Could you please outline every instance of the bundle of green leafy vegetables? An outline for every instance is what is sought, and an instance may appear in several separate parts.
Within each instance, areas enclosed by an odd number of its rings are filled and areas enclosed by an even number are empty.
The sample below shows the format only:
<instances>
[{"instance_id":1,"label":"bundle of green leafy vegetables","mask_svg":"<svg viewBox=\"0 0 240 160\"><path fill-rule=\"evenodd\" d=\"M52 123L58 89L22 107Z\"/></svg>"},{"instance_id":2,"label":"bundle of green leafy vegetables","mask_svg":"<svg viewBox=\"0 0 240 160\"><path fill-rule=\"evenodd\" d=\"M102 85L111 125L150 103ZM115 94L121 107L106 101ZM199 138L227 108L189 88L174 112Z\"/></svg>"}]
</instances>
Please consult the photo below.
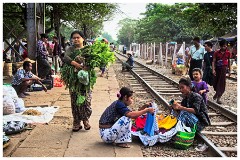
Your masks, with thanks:
<instances>
[{"instance_id":1,"label":"bundle of green leafy vegetables","mask_svg":"<svg viewBox=\"0 0 240 160\"><path fill-rule=\"evenodd\" d=\"M115 60L114 52L110 52L110 47L106 44L102 42L98 41L95 41L93 45L89 45L79 50L74 50L71 54L70 56L74 61L76 57L80 56L84 58L84 64L87 68L88 73L89 77L89 84L85 85L79 82L78 75L77 77L78 71L74 66L70 65L64 64L60 71L61 75L61 78L64 82L66 86L66 90L68 87L70 91L73 92L77 93L77 105L79 105L83 104L86 98L84 95L81 95L82 91L86 91L87 92L91 89L93 89L93 87L96 82L97 77L94 69L97 67L99 68L103 66L106 66L114 62Z\"/></svg>"}]
</instances>

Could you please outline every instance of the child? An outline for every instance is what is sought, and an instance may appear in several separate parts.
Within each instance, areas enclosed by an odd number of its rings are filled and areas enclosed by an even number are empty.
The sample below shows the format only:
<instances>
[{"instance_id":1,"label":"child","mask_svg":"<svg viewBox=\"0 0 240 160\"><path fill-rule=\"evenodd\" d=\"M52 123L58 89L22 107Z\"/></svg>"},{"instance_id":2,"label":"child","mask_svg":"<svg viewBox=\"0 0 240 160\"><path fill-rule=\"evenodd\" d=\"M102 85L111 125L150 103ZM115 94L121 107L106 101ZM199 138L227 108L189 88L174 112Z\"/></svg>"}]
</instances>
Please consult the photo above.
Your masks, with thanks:
<instances>
[{"instance_id":1,"label":"child","mask_svg":"<svg viewBox=\"0 0 240 160\"><path fill-rule=\"evenodd\" d=\"M202 72L200 68L194 68L192 73L193 75L194 82L193 80L192 83L194 87L193 91L200 94L202 96L205 103L207 106L207 92L209 92L208 86L206 82L204 81L202 81Z\"/></svg>"},{"instance_id":2,"label":"child","mask_svg":"<svg viewBox=\"0 0 240 160\"><path fill-rule=\"evenodd\" d=\"M183 55L182 54L178 54L177 57L176 64L179 65L184 65Z\"/></svg>"},{"instance_id":3,"label":"child","mask_svg":"<svg viewBox=\"0 0 240 160\"><path fill-rule=\"evenodd\" d=\"M192 86L190 78L181 78L179 81L179 86L180 90L184 97L181 103L174 103L170 107L176 111L179 111L177 118L179 120L187 126L192 128L196 123L197 127L197 130L200 131L206 126L210 125L210 121L208 115L208 111L206 106L204 102L202 97L198 94L193 92L192 90Z\"/></svg>"},{"instance_id":4,"label":"child","mask_svg":"<svg viewBox=\"0 0 240 160\"><path fill-rule=\"evenodd\" d=\"M148 108L149 105L145 105L140 111L132 111L127 107L133 103L133 91L126 87L122 87L119 94L117 96L119 99L113 102L110 106L106 108L101 117L99 121L99 127L100 135L103 141L107 143L114 143L118 146L123 148L127 148L131 147L126 143L132 141L131 136L131 118L136 118L139 116L148 112L150 113L154 113L154 109L152 108Z\"/></svg>"}]
</instances>

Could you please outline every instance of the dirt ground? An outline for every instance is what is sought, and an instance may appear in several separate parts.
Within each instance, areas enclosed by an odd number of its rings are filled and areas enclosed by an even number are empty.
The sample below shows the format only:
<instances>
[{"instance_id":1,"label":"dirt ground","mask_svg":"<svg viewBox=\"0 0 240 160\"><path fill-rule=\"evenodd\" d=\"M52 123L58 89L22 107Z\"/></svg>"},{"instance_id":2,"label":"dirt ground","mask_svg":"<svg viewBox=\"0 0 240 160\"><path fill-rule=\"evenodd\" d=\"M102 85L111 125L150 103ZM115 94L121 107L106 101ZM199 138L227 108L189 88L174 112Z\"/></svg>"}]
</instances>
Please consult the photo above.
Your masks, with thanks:
<instances>
[{"instance_id":1,"label":"dirt ground","mask_svg":"<svg viewBox=\"0 0 240 160\"><path fill-rule=\"evenodd\" d=\"M70 96L67 89L66 91L64 87L55 87L45 93L44 91L32 92L28 92L32 95L24 99L25 107L42 106L42 107L51 106L59 106L59 110L54 115L53 119L48 124L32 124L27 127L28 129L19 134L9 135L10 139L10 145L3 150L3 157L143 157L139 141L131 144L131 151L117 147L113 145L104 143L101 139L99 133L98 121L105 108L117 99L116 94L118 92L119 88L113 68L109 68L108 74L103 77L98 77L92 93L92 104L91 106L93 111L90 120L91 129L87 131L83 129L77 132L72 132L72 125L73 117L72 119ZM9 82L7 79L3 82Z\"/></svg>"}]
</instances>

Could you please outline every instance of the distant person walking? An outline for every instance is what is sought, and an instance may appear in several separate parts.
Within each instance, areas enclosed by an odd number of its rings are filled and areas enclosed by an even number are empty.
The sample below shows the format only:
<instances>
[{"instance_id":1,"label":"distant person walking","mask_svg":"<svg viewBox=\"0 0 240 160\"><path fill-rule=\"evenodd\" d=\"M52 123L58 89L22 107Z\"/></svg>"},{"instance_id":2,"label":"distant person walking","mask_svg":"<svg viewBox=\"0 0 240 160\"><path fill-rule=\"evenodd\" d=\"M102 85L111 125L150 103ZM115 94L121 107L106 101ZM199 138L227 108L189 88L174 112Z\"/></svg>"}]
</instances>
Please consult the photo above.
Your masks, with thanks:
<instances>
[{"instance_id":1,"label":"distant person walking","mask_svg":"<svg viewBox=\"0 0 240 160\"><path fill-rule=\"evenodd\" d=\"M127 47L125 45L123 48L123 54L126 54L127 50Z\"/></svg>"},{"instance_id":2,"label":"distant person walking","mask_svg":"<svg viewBox=\"0 0 240 160\"><path fill-rule=\"evenodd\" d=\"M205 49L200 43L200 39L199 37L195 37L193 40L193 44L195 45L191 46L189 54L189 60L187 64L190 62L189 75L191 79L192 81L193 79L192 71L194 68L198 68L202 69L202 61L204 56L205 50Z\"/></svg>"},{"instance_id":3,"label":"distant person walking","mask_svg":"<svg viewBox=\"0 0 240 160\"><path fill-rule=\"evenodd\" d=\"M210 42L205 42L204 45L205 49L207 52L207 54L206 52L204 56L203 71L204 69L203 74L203 79L202 77L203 81L204 81L211 86L213 85L213 78L212 67L213 57L214 51L212 49L213 44L209 41Z\"/></svg>"},{"instance_id":4,"label":"distant person walking","mask_svg":"<svg viewBox=\"0 0 240 160\"><path fill-rule=\"evenodd\" d=\"M213 97L214 100L217 99L217 103L222 105L222 101L220 99L224 92L225 92L226 80L226 75L227 67L229 67L229 74L231 73L230 68L230 63L231 54L227 49L227 41L225 40L219 41L220 49L215 52L214 51L212 66L213 76L214 74L214 79L213 86L216 93L215 94Z\"/></svg>"},{"instance_id":5,"label":"distant person walking","mask_svg":"<svg viewBox=\"0 0 240 160\"><path fill-rule=\"evenodd\" d=\"M41 38L38 40L37 45L37 62L38 70L38 74L40 78L45 79L47 75L50 75L51 73L51 67L49 62L48 61L48 53L46 45L47 43L48 37L47 35L43 33L44 34L40 34Z\"/></svg>"},{"instance_id":6,"label":"distant person walking","mask_svg":"<svg viewBox=\"0 0 240 160\"><path fill-rule=\"evenodd\" d=\"M54 36L53 39L54 44L53 53L53 64L55 68L55 73L57 73L59 68L59 56L61 53L61 47L58 42L58 37Z\"/></svg>"}]
</instances>

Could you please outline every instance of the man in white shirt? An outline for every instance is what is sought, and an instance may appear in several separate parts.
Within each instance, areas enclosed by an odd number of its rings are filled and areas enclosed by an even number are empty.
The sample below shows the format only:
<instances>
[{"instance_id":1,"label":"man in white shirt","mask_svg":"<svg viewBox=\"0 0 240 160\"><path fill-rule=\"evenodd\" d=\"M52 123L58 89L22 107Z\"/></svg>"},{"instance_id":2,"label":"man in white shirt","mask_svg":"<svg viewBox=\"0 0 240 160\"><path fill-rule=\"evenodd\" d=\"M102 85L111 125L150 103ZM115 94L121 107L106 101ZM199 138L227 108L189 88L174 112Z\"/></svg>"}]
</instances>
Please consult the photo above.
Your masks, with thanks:
<instances>
[{"instance_id":1,"label":"man in white shirt","mask_svg":"<svg viewBox=\"0 0 240 160\"><path fill-rule=\"evenodd\" d=\"M195 37L193 40L194 45L192 46L191 46L189 54L189 60L187 64L190 62L189 75L191 79L192 81L193 79L192 71L194 68L198 68L202 69L202 63L204 56L205 52L205 48L200 43L200 39L199 37Z\"/></svg>"}]
</instances>

